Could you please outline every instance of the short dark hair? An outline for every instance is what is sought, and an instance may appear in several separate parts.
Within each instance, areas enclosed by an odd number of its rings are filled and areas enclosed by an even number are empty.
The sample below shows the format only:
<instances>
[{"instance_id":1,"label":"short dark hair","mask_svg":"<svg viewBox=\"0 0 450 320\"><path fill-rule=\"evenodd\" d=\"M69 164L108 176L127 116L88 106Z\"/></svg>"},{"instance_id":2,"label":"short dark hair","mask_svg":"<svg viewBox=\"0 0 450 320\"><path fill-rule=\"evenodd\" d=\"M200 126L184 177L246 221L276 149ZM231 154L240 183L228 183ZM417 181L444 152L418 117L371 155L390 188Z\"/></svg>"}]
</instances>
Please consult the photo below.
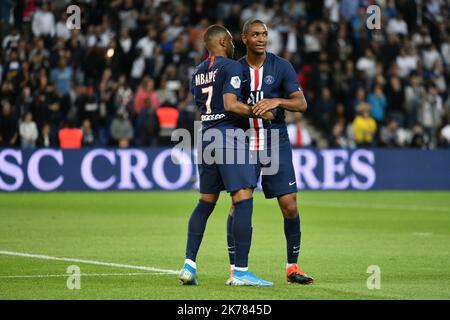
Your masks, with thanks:
<instances>
[{"instance_id":1,"label":"short dark hair","mask_svg":"<svg viewBox=\"0 0 450 320\"><path fill-rule=\"evenodd\" d=\"M256 24L261 24L265 25L265 24L262 20L253 18L248 20L244 23L242 33L246 33L251 25Z\"/></svg>"},{"instance_id":2,"label":"short dark hair","mask_svg":"<svg viewBox=\"0 0 450 320\"><path fill-rule=\"evenodd\" d=\"M212 42L216 37L226 35L229 31L224 27L220 25L215 24L207 28L207 29L204 36L204 41L207 48L210 49L211 47Z\"/></svg>"}]
</instances>

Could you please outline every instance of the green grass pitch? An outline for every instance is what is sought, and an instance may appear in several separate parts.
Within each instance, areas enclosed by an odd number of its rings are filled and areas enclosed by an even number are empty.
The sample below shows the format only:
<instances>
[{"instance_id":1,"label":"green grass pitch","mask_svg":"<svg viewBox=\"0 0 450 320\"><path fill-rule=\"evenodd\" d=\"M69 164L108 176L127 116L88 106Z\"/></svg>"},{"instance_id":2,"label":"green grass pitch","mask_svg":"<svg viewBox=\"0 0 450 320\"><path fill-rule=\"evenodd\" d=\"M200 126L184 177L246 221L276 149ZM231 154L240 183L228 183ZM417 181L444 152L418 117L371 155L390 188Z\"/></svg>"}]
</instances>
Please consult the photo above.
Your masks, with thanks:
<instances>
[{"instance_id":1,"label":"green grass pitch","mask_svg":"<svg viewBox=\"0 0 450 320\"><path fill-rule=\"evenodd\" d=\"M111 192L107 193L34 193L0 194L0 258L0 299L241 299L450 299L450 192L299 192L298 197L302 226L301 267L317 281L311 286L288 285L285 280L285 245L282 217L275 200L265 200L260 192L255 193L253 224L253 240L249 261L250 269L258 275L275 283L273 288L227 287L223 284L229 273L226 238L226 219L230 199L224 192L209 221L197 261L200 285L196 287L182 286L177 283L175 275L149 271L66 261L48 260L4 254L5 251L98 261L173 270L181 268L184 258L188 218L199 196L194 192ZM81 290L67 289L67 268L71 265L78 265L81 270ZM367 268L371 265L378 265L381 271L381 290L367 289Z\"/></svg>"}]
</instances>

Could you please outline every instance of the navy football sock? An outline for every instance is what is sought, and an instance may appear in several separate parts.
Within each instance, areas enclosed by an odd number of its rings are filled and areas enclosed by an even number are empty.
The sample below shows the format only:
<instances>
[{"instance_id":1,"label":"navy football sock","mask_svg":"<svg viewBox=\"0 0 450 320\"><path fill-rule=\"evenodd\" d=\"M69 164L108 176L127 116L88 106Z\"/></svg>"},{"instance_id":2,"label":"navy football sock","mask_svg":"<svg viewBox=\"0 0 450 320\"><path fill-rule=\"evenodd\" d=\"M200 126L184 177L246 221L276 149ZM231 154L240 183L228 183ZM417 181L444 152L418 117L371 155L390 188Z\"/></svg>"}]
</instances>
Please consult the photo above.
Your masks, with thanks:
<instances>
[{"instance_id":1,"label":"navy football sock","mask_svg":"<svg viewBox=\"0 0 450 320\"><path fill-rule=\"evenodd\" d=\"M235 208L232 228L233 230L233 237L235 241L235 268L248 268L248 257L250 249L251 244L252 232L252 219L253 201L253 197L245 200L240 201L234 204Z\"/></svg>"},{"instance_id":2,"label":"navy football sock","mask_svg":"<svg viewBox=\"0 0 450 320\"><path fill-rule=\"evenodd\" d=\"M191 215L188 226L188 234L186 250L186 259L189 259L196 262L196 257L201 243L208 219L210 215L213 211L216 203L212 203L200 200Z\"/></svg>"},{"instance_id":3,"label":"navy football sock","mask_svg":"<svg viewBox=\"0 0 450 320\"><path fill-rule=\"evenodd\" d=\"M232 229L233 223L233 216L229 215L228 214L227 227L227 236L228 250L230 265L234 265L235 263L235 245L233 235L233 227Z\"/></svg>"},{"instance_id":4,"label":"navy football sock","mask_svg":"<svg viewBox=\"0 0 450 320\"><path fill-rule=\"evenodd\" d=\"M287 260L289 264L296 263L298 259L300 248L301 235L300 226L300 218L298 214L295 218L291 219L284 218L284 230L286 239L287 251Z\"/></svg>"}]
</instances>

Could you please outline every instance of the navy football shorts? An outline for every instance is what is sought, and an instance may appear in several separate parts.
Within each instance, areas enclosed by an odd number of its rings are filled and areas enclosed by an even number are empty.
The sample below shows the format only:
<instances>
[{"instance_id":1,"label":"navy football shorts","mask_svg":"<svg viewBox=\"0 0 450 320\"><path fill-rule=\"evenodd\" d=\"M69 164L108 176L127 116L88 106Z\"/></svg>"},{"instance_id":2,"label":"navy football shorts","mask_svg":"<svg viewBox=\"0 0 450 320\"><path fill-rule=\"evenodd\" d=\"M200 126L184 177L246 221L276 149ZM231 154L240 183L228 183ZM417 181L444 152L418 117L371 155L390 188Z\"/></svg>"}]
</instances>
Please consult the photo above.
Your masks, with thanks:
<instances>
[{"instance_id":1,"label":"navy football shorts","mask_svg":"<svg viewBox=\"0 0 450 320\"><path fill-rule=\"evenodd\" d=\"M255 169L256 165L247 160L246 163L238 164L236 160L234 164L221 163L223 164L215 163L210 164L202 163L198 164L200 183L200 193L209 194L214 194L224 190L231 193L245 188L255 188L257 183L257 178Z\"/></svg>"},{"instance_id":2,"label":"navy football shorts","mask_svg":"<svg viewBox=\"0 0 450 320\"><path fill-rule=\"evenodd\" d=\"M288 140L281 142L279 149L279 167L277 172L273 175L262 175L261 184L264 194L266 198L273 198L292 193L296 193L297 189L295 171L292 162L292 149ZM257 180L261 173L261 167L264 167L265 165L260 164L255 166Z\"/></svg>"}]
</instances>

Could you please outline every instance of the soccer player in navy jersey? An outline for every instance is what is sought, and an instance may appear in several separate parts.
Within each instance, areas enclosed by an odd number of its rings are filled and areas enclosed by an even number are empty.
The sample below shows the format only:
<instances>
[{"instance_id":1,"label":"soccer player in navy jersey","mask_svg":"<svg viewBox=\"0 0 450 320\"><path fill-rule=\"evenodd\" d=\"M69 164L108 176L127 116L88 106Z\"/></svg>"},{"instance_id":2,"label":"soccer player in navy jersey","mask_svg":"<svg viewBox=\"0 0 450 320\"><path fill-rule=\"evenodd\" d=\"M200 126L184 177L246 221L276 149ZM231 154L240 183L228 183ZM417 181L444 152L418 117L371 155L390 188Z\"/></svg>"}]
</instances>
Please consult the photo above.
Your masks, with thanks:
<instances>
[{"instance_id":1,"label":"soccer player in navy jersey","mask_svg":"<svg viewBox=\"0 0 450 320\"><path fill-rule=\"evenodd\" d=\"M247 49L247 55L239 60L244 73L243 88L243 101L248 103L256 116L272 111L275 115L275 119L270 122L257 118L248 119L247 123L254 133L250 140L250 149L259 151L266 149L274 152L275 147L270 136L277 130L278 136L279 168L276 174L262 175L262 188L266 198L276 198L284 218L284 231L286 239L287 254L286 278L289 283L308 284L313 283L313 278L305 274L297 265L300 248L301 233L300 228L300 220L296 198L297 187L295 173L292 162L292 152L284 119L285 110L304 113L307 108L307 103L297 79L296 73L290 62L274 54L266 52L268 33L266 25L260 20L254 19L246 22L243 28L242 39ZM231 269L230 276L226 283L230 285L236 261L235 244L231 227L236 216L236 209L232 206L227 224L227 236ZM257 167L257 174L258 178L264 165L260 163ZM266 128L267 136L263 135Z\"/></svg>"},{"instance_id":2,"label":"soccer player in navy jersey","mask_svg":"<svg viewBox=\"0 0 450 320\"><path fill-rule=\"evenodd\" d=\"M198 165L200 181L200 199L191 216L188 225L188 234L186 250L186 259L178 278L181 283L187 285L197 285L196 258L203 236L208 218L213 211L221 191L225 190L230 193L234 207L234 220L230 230L233 235L235 251L235 269L230 285L272 286L272 283L261 279L248 270L248 256L251 244L252 230L251 222L253 206L252 194L257 181L256 179L255 166L249 159L242 163L226 164L218 156L211 164L201 160ZM202 135L205 136L212 132L220 133L220 139L224 139L221 146L215 148L213 152L217 155L231 150L236 153L241 152L247 153L248 146L244 134L238 138L228 139L231 130L243 130L239 128L243 117L261 117L268 120L273 119L273 112L267 112L254 115L250 106L241 102L242 67L239 62L229 59L233 56L234 48L231 35L227 29L218 25L213 25L207 29L204 38L205 45L210 54L209 58L196 67L192 77L191 88L196 103L200 110L202 123ZM201 141L198 147L204 150L212 143L208 141Z\"/></svg>"}]
</instances>

